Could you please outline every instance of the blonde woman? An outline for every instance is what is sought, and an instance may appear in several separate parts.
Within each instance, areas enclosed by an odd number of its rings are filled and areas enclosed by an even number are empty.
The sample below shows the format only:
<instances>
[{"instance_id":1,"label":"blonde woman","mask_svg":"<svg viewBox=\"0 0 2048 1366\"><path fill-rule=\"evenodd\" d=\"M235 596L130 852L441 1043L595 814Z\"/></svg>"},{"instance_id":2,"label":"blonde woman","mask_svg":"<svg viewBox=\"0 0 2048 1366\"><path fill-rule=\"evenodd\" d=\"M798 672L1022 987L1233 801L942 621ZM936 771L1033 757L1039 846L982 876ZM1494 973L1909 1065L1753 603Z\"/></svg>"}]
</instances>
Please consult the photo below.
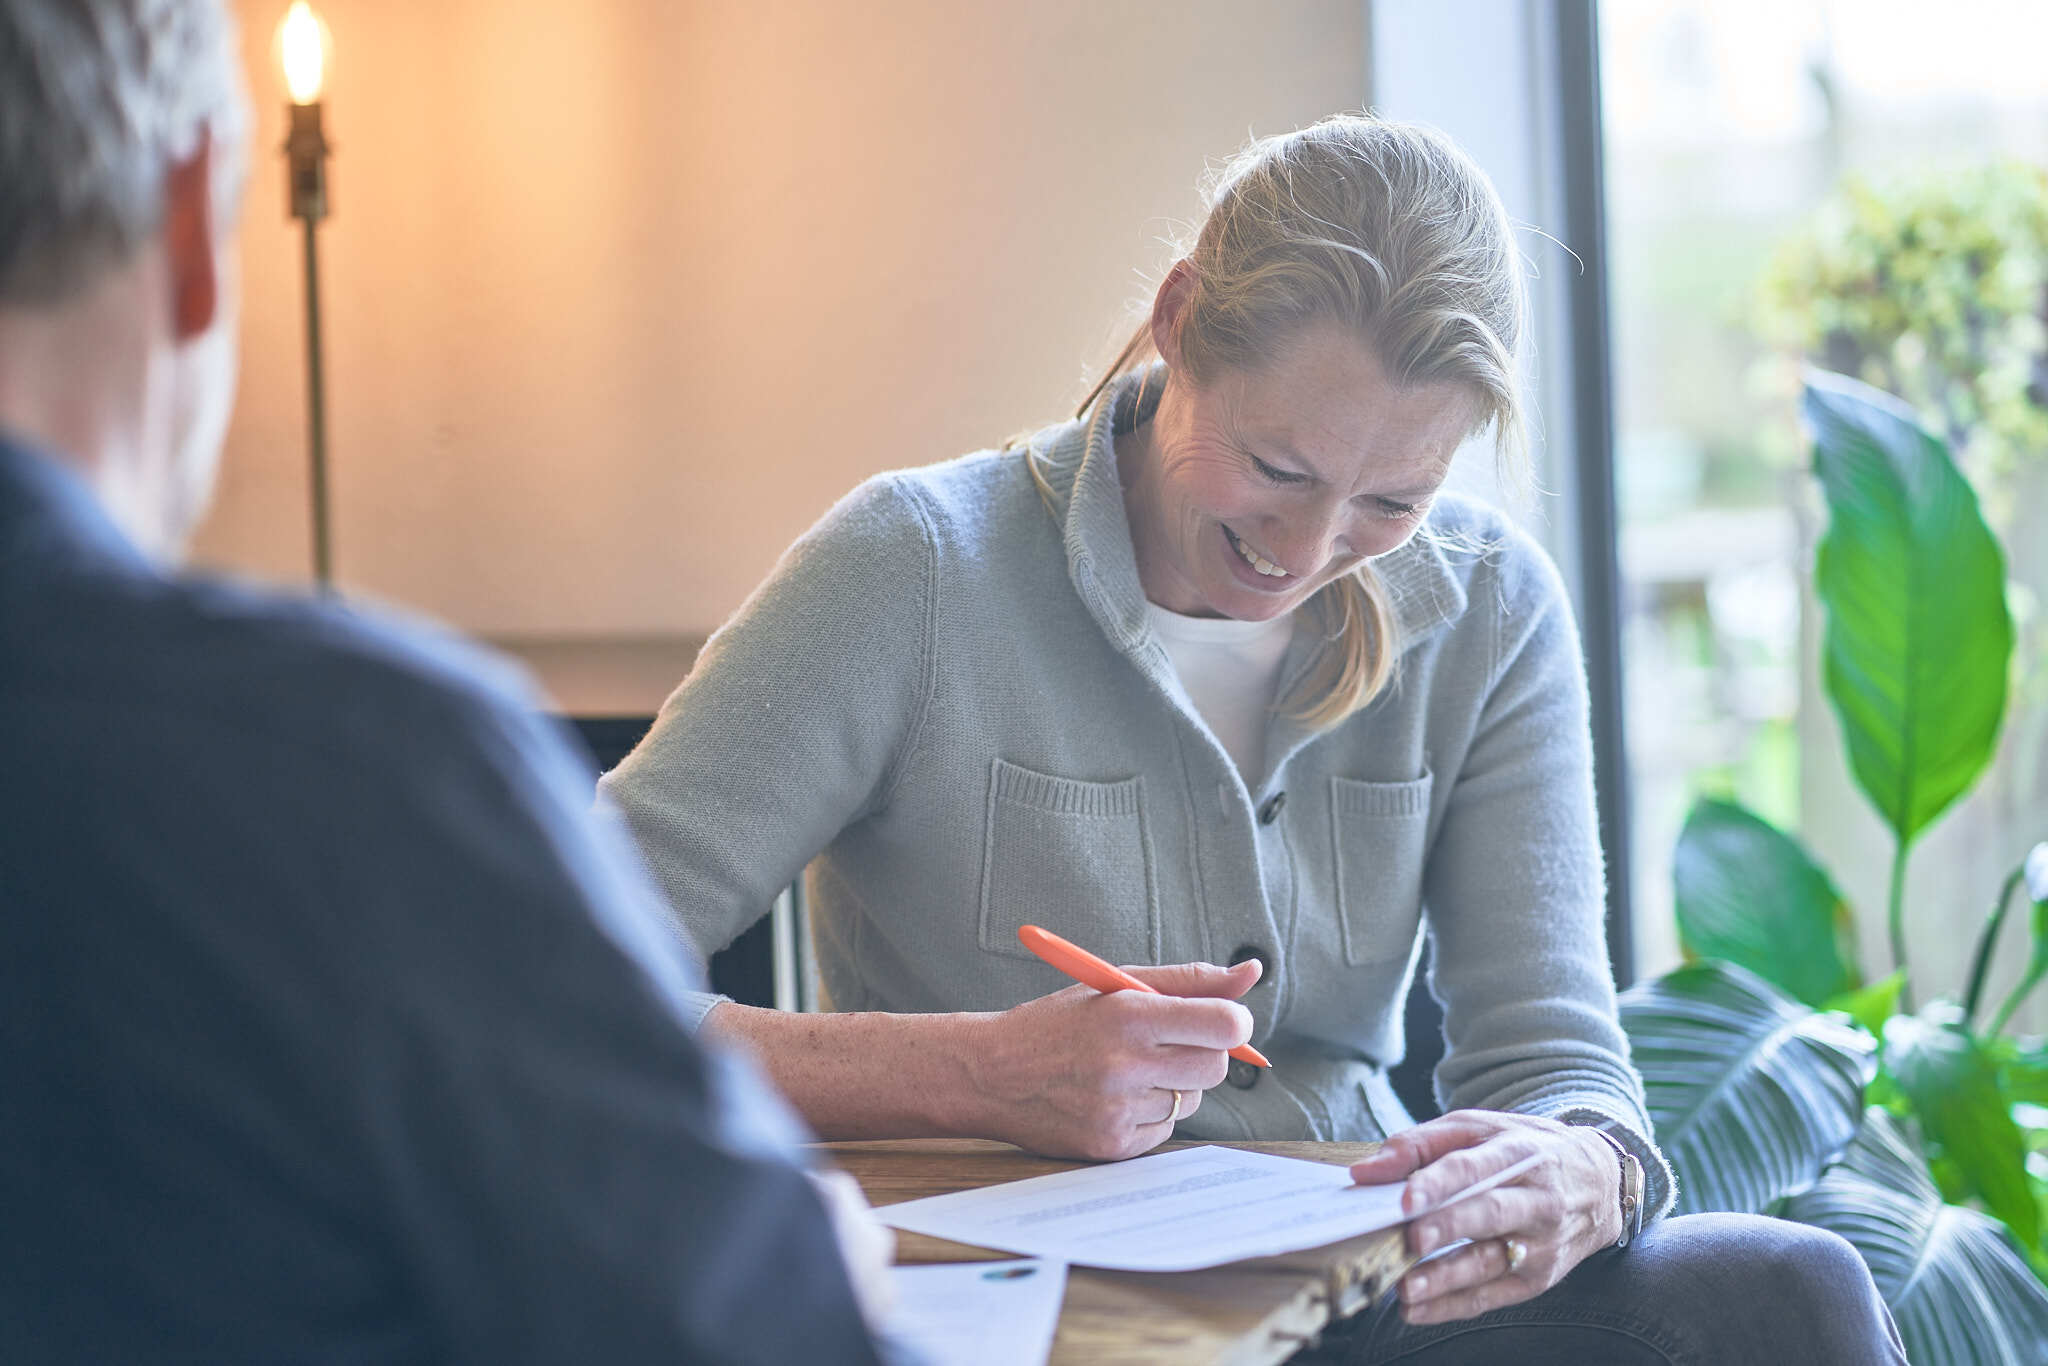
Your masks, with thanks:
<instances>
[{"instance_id":1,"label":"blonde woman","mask_svg":"<svg viewBox=\"0 0 2048 1366\"><path fill-rule=\"evenodd\" d=\"M1609 1361L1746 1360L1730 1325L1768 1335L1773 1360L1900 1360L1867 1271L1840 1239L1787 1225L1717 1216L1659 1222L1673 1194L1616 1018L1604 945L1585 689L1575 627L1553 566L1492 509L1441 491L1455 450L1485 432L1512 464L1523 430L1513 371L1527 305L1507 216L1483 175L1440 134L1346 116L1251 145L1220 176L1197 240L1161 283L1145 324L1079 416L1009 448L870 479L804 537L706 651L640 748L604 780L692 938L707 955L735 939L809 863L820 966L835 1012L794 1016L701 997L701 1027L747 1042L824 1137L975 1135L1064 1156L1127 1158L1168 1138L1390 1139L1360 1180L1403 1180L1423 1201L1537 1153L1534 1173L1415 1226L1418 1251L1453 1248L1405 1278L1400 1308L1363 1323L1341 1349L1355 1359L1463 1360L1477 1313L1527 1351ZM1402 1050L1401 1006L1426 932L1448 1040L1435 1084L1447 1116L1411 1127L1385 1077ZM1071 985L1017 943L1021 923L1045 926L1139 972L1162 995L1106 994ZM1693 1292L1705 1267L1753 1312L1735 1317ZM1274 1062L1264 1073L1224 1055L1249 1039Z\"/></svg>"}]
</instances>

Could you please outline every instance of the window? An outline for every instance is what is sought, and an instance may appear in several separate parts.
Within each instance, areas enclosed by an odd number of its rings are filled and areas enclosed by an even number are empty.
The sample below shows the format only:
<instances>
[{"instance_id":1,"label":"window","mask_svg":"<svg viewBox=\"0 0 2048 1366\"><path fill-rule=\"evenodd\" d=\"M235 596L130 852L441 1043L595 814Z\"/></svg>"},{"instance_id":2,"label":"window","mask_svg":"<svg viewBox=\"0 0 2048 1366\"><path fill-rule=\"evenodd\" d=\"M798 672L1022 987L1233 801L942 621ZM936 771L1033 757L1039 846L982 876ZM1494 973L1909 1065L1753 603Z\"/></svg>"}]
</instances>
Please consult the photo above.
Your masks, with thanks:
<instances>
[{"instance_id":1,"label":"window","mask_svg":"<svg viewBox=\"0 0 2048 1366\"><path fill-rule=\"evenodd\" d=\"M1876 196L1982 194L1985 180L2048 164L2048 88L2038 62L2048 43L2048 5L1973 0L1941 7L1863 0L1613 0L1599 7L1611 330L1638 971L1652 974L1676 963L1669 856L1695 796L1727 794L1804 837L1866 917L1882 914L1885 840L1847 776L1815 664L1821 619L1805 577L1823 522L1795 420L1797 366L1766 335L1786 331L1787 306L1773 303L1769 279L1803 271L1783 254L1856 179ZM1976 924L2003 869L2048 831L2048 654L2039 609L2048 592L2048 462L2047 444L1963 460L2013 561L2023 661L1998 764L1972 797L1935 826L1916 857L1908 905L1949 907L1959 924ZM1922 918L1911 942L1931 990L1959 980L1967 942ZM1890 970L1875 918L1862 928L1867 965ZM2037 417L2048 424L2048 401L2036 390Z\"/></svg>"}]
</instances>

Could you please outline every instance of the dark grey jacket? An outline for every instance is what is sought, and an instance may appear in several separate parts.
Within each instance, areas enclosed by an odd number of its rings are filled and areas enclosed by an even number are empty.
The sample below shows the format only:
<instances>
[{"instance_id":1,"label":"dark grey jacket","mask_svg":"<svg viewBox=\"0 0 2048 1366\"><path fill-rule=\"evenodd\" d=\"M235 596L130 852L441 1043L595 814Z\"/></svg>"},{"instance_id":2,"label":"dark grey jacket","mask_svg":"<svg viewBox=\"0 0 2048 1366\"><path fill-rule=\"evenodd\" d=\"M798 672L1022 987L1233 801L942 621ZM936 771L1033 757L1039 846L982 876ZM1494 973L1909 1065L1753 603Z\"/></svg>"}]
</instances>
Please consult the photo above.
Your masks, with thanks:
<instances>
[{"instance_id":1,"label":"dark grey jacket","mask_svg":"<svg viewBox=\"0 0 2048 1366\"><path fill-rule=\"evenodd\" d=\"M321 604L166 579L140 558L67 471L0 439L0 1360L12 1363L760 1363L877 1361L787 1110L744 1063L696 1045L679 1012L700 976L622 841L589 820L587 774L508 671L450 641Z\"/></svg>"}]
</instances>

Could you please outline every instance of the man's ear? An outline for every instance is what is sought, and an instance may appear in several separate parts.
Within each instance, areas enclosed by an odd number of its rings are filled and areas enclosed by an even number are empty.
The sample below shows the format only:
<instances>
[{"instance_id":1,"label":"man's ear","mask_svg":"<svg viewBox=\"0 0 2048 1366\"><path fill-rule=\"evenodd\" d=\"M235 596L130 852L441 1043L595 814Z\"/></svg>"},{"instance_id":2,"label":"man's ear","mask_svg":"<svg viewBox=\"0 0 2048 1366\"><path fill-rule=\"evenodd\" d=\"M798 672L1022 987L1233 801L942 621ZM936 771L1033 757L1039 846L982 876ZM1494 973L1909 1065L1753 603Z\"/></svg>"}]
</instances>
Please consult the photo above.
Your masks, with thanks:
<instances>
[{"instance_id":1,"label":"man's ear","mask_svg":"<svg viewBox=\"0 0 2048 1366\"><path fill-rule=\"evenodd\" d=\"M210 134L203 130L192 154L172 165L166 176L163 239L171 299L171 318L175 340L183 343L211 329L220 308L213 201L215 167L212 160Z\"/></svg>"},{"instance_id":2,"label":"man's ear","mask_svg":"<svg viewBox=\"0 0 2048 1366\"><path fill-rule=\"evenodd\" d=\"M1182 368L1179 342L1179 324L1192 295L1198 277L1191 262L1183 258L1171 267L1155 296L1150 322L1152 339L1160 357L1165 361L1170 371L1178 372Z\"/></svg>"}]
</instances>

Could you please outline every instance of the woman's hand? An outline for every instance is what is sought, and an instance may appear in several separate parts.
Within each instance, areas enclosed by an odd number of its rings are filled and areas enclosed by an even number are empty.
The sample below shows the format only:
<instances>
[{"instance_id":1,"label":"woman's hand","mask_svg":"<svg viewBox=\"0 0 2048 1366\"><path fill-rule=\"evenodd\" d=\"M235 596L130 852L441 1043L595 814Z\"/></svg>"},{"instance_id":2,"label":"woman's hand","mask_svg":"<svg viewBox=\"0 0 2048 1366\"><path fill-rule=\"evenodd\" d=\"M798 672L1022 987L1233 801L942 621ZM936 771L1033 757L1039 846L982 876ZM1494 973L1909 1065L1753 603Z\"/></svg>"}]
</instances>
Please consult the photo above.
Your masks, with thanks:
<instances>
[{"instance_id":1,"label":"woman's hand","mask_svg":"<svg viewBox=\"0 0 2048 1366\"><path fill-rule=\"evenodd\" d=\"M967 1069L976 1095L974 1131L1050 1156L1114 1160L1141 1154L1171 1136L1175 1109L1181 1119L1198 1109L1202 1092L1224 1080L1228 1049L1249 1041L1253 1017L1235 1000L1257 982L1262 968L1255 959L1231 968L1201 963L1123 969L1161 994L1122 991L1104 994L1080 984L981 1019L967 1042Z\"/></svg>"},{"instance_id":2,"label":"woman's hand","mask_svg":"<svg viewBox=\"0 0 2048 1366\"><path fill-rule=\"evenodd\" d=\"M1400 1283L1404 1317L1410 1324L1429 1324L1464 1318L1534 1297L1555 1284L1588 1255L1612 1244L1621 1232L1617 1165L1612 1148L1596 1133L1546 1118L1464 1109L1393 1135L1376 1155L1350 1168L1360 1184L1386 1184L1406 1178L1404 1210L1425 1210L1463 1188L1530 1155L1541 1155L1541 1162L1519 1178L1415 1220L1408 1229L1410 1252L1424 1257L1462 1238L1472 1243L1411 1270Z\"/></svg>"}]
</instances>

